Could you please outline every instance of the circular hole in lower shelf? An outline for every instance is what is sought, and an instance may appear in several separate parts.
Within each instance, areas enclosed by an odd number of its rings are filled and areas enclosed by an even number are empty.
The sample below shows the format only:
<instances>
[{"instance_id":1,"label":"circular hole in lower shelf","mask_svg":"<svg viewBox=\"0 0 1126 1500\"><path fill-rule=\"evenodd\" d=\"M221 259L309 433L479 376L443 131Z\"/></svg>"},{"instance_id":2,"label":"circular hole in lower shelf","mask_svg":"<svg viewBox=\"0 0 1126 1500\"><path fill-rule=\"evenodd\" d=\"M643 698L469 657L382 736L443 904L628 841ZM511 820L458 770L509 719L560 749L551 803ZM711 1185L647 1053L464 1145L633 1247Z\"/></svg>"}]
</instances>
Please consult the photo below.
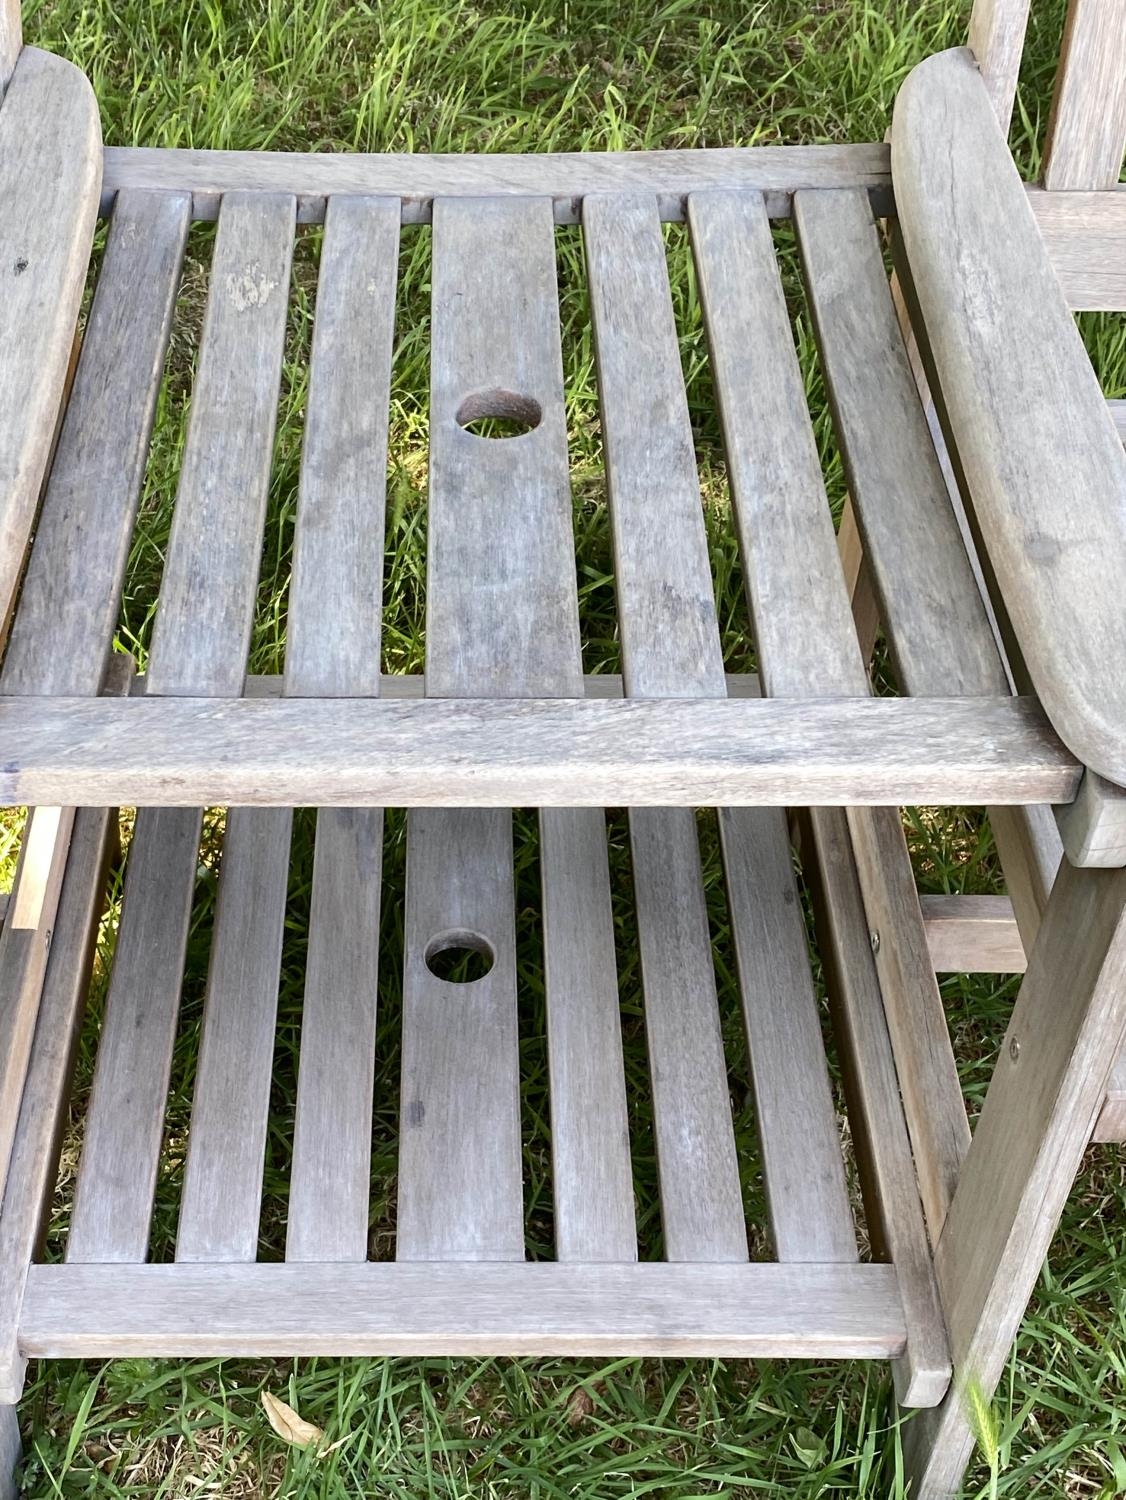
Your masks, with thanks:
<instances>
[{"instance_id":1,"label":"circular hole in lower shelf","mask_svg":"<svg viewBox=\"0 0 1126 1500\"><path fill-rule=\"evenodd\" d=\"M456 414L457 424L473 436L491 439L505 439L521 436L535 429L542 419L542 409L536 399L502 388L491 388L470 394L461 402Z\"/></svg>"},{"instance_id":2,"label":"circular hole in lower shelf","mask_svg":"<svg viewBox=\"0 0 1126 1500\"><path fill-rule=\"evenodd\" d=\"M464 930L456 930L440 934L431 940L425 951L426 966L432 975L446 983L467 984L483 978L491 971L495 961L495 952L486 938L480 934Z\"/></svg>"}]
</instances>

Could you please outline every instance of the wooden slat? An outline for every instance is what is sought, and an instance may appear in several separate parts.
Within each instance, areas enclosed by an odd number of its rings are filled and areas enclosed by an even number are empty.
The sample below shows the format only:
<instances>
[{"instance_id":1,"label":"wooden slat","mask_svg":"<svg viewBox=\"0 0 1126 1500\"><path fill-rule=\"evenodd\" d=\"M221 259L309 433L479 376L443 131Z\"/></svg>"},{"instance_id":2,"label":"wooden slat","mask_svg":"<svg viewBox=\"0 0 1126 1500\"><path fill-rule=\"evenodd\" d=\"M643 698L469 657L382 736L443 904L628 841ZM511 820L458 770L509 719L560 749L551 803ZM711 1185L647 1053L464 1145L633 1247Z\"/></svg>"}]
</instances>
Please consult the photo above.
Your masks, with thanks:
<instances>
[{"instance_id":1,"label":"wooden slat","mask_svg":"<svg viewBox=\"0 0 1126 1500\"><path fill-rule=\"evenodd\" d=\"M38 1357L153 1355L433 1354L722 1356L887 1357L903 1348L904 1330L894 1271L887 1266L669 1265L660 1263L590 1266L544 1262L515 1266L410 1265L373 1262L365 1265L149 1266L128 1268L35 1266L30 1274L20 1335L26 1354Z\"/></svg>"},{"instance_id":2,"label":"wooden slat","mask_svg":"<svg viewBox=\"0 0 1126 1500\"><path fill-rule=\"evenodd\" d=\"M931 961L937 972L1022 973L1026 967L1027 960L1010 899L1004 896L923 894L920 898Z\"/></svg>"},{"instance_id":3,"label":"wooden slat","mask_svg":"<svg viewBox=\"0 0 1126 1500\"><path fill-rule=\"evenodd\" d=\"M753 194L706 194L689 199L688 215L715 374L727 459L764 690L773 696L868 689L859 655L764 204ZM784 812L728 809L720 823L773 1236L778 1259L816 1261L856 1258L856 1244Z\"/></svg>"},{"instance_id":4,"label":"wooden slat","mask_svg":"<svg viewBox=\"0 0 1126 1500\"><path fill-rule=\"evenodd\" d=\"M237 1262L256 1260L270 1091L287 876L291 816L287 810L263 815L255 810L231 808L228 815L176 1244L176 1260Z\"/></svg>"},{"instance_id":5,"label":"wooden slat","mask_svg":"<svg viewBox=\"0 0 1126 1500\"><path fill-rule=\"evenodd\" d=\"M289 614L285 687L288 695L378 695L380 685L380 643L389 397L399 226L398 204L387 200L336 198L329 205L321 259ZM318 812L286 1249L289 1260L363 1260L367 1246L383 818L381 810L326 809Z\"/></svg>"},{"instance_id":6,"label":"wooden slat","mask_svg":"<svg viewBox=\"0 0 1126 1500\"><path fill-rule=\"evenodd\" d=\"M378 697L417 700L426 697L424 674L384 674L380 675ZM583 696L595 699L620 698L624 695L621 674L587 674L583 679ZM285 682L281 676L266 674L248 674L243 691L247 697L276 698L282 696ZM757 673L728 673L726 677L728 696L733 697L758 697L761 692ZM145 680L142 674L133 690L138 695L143 693Z\"/></svg>"},{"instance_id":7,"label":"wooden slat","mask_svg":"<svg viewBox=\"0 0 1126 1500\"><path fill-rule=\"evenodd\" d=\"M73 808L45 805L30 808L14 879L12 896L0 936L0 1072L0 1193L6 1178L18 1117L74 820Z\"/></svg>"},{"instance_id":8,"label":"wooden slat","mask_svg":"<svg viewBox=\"0 0 1126 1500\"><path fill-rule=\"evenodd\" d=\"M208 800L241 805L574 806L734 805L1024 804L1069 802L1079 789L1080 766L1059 742L1036 701L1022 698L735 700L317 700L134 699L112 705L85 699L0 700L0 805L51 804L66 796L79 805L192 805Z\"/></svg>"},{"instance_id":9,"label":"wooden slat","mask_svg":"<svg viewBox=\"0 0 1126 1500\"><path fill-rule=\"evenodd\" d=\"M812 981L805 925L795 886L791 846L784 816L772 809L724 809L719 816L723 854L754 1086L755 1106L775 1254L781 1262L855 1261L858 1249L846 1188L839 1128L829 1087L821 1028Z\"/></svg>"},{"instance_id":10,"label":"wooden slat","mask_svg":"<svg viewBox=\"0 0 1126 1500\"><path fill-rule=\"evenodd\" d=\"M1117 432L1126 444L1126 400L1110 400L1107 405Z\"/></svg>"},{"instance_id":11,"label":"wooden slat","mask_svg":"<svg viewBox=\"0 0 1126 1500\"><path fill-rule=\"evenodd\" d=\"M706 313L764 689L772 695L861 694L869 687L855 632L766 218L760 204L728 196L694 200L689 210ZM887 941L880 965L907 1107L928 1212L941 1221L961 1152L949 1152L947 1134L961 1129L963 1153L969 1132L902 831L894 808L859 812L854 837L879 849L865 883L867 899L894 910L895 922L879 922ZM847 341L853 330L839 327L841 305L851 321L856 303L873 300L863 282L870 265L856 249L852 196L843 192L795 196L795 216L814 315L854 504L863 524L867 489L892 489L900 474L886 468L895 462L896 403L886 412L880 375L891 366L886 345L901 354L906 389L886 392L902 409L909 401L922 421L881 265L877 272L889 322L860 330L861 353ZM866 203L860 205L875 254L875 230ZM925 1092L914 1086L916 1065L929 1082ZM950 509L939 474L940 503Z\"/></svg>"},{"instance_id":12,"label":"wooden slat","mask_svg":"<svg viewBox=\"0 0 1126 1500\"><path fill-rule=\"evenodd\" d=\"M206 314L177 499L147 675L147 691L154 695L237 696L241 690L253 620L282 360L295 207L292 196L231 194L225 199L217 235Z\"/></svg>"},{"instance_id":13,"label":"wooden slat","mask_svg":"<svg viewBox=\"0 0 1126 1500\"><path fill-rule=\"evenodd\" d=\"M8 620L33 526L67 372L93 235L101 173L101 143L96 104L89 83L71 63L32 48L22 49L0 110L0 266L4 267L4 289L0 301L0 627ZM13 35L10 20L0 35L0 44L11 51ZM9 60L0 55L0 73L6 72Z\"/></svg>"},{"instance_id":14,"label":"wooden slat","mask_svg":"<svg viewBox=\"0 0 1126 1500\"><path fill-rule=\"evenodd\" d=\"M21 0L0 0L0 103L2 101L22 46L22 35L20 15Z\"/></svg>"},{"instance_id":15,"label":"wooden slat","mask_svg":"<svg viewBox=\"0 0 1126 1500\"><path fill-rule=\"evenodd\" d=\"M367 1254L383 819L379 810L321 809L317 818L286 1245L288 1260L364 1260Z\"/></svg>"},{"instance_id":16,"label":"wooden slat","mask_svg":"<svg viewBox=\"0 0 1126 1500\"><path fill-rule=\"evenodd\" d=\"M403 1039L396 1253L398 1260L522 1260L524 1251L517 1040L515 946L511 816L494 811L430 812L412 813L408 833ZM465 934L488 945L493 964L486 976L458 987L437 978L427 968L426 955L431 943L447 934L456 942Z\"/></svg>"},{"instance_id":17,"label":"wooden slat","mask_svg":"<svg viewBox=\"0 0 1126 1500\"><path fill-rule=\"evenodd\" d=\"M431 697L582 693L551 209L546 197L520 202L490 199L442 201L435 207L426 689ZM435 1258L520 1260L524 1255L515 966L511 815L507 812L413 812L408 823L408 884L397 1258L401 1260ZM428 970L427 953L448 934L460 933L493 956L485 977L457 989ZM482 437L464 429L470 419L523 414L530 430L516 438Z\"/></svg>"},{"instance_id":18,"label":"wooden slat","mask_svg":"<svg viewBox=\"0 0 1126 1500\"><path fill-rule=\"evenodd\" d=\"M138 817L127 862L122 910L90 1102L88 1107L66 1254L74 1262L142 1262L146 1257L188 928L197 865L201 814L195 809L160 809Z\"/></svg>"},{"instance_id":19,"label":"wooden slat","mask_svg":"<svg viewBox=\"0 0 1126 1500\"><path fill-rule=\"evenodd\" d=\"M974 0L969 21L968 42L978 64L994 110L1003 128L1008 129L1015 99L1029 10L1029 0Z\"/></svg>"},{"instance_id":20,"label":"wooden slat","mask_svg":"<svg viewBox=\"0 0 1126 1500\"><path fill-rule=\"evenodd\" d=\"M914 695L1005 694L1009 686L931 438L897 320L875 223L866 203L846 192L796 196L795 223L810 306L847 480L873 576L901 689Z\"/></svg>"},{"instance_id":21,"label":"wooden slat","mask_svg":"<svg viewBox=\"0 0 1126 1500\"><path fill-rule=\"evenodd\" d=\"M1088 770L1084 775L1077 797L1073 802L1055 810L1058 826L1069 861L1076 866L1111 868L1126 865L1126 790Z\"/></svg>"},{"instance_id":22,"label":"wooden slat","mask_svg":"<svg viewBox=\"0 0 1126 1500\"><path fill-rule=\"evenodd\" d=\"M0 681L4 693L84 694L98 691L120 605L120 595L138 503L188 227L191 200L186 196L124 191L117 200L73 386L50 475Z\"/></svg>"},{"instance_id":23,"label":"wooden slat","mask_svg":"<svg viewBox=\"0 0 1126 1500\"><path fill-rule=\"evenodd\" d=\"M593 196L584 201L583 218L612 522L625 688L630 698L705 698L724 695L725 682L699 487L657 206L653 197ZM686 809L673 814L638 807L630 816L636 906L652 1079L665 1254L669 1260L742 1260L747 1256L747 1241L694 816Z\"/></svg>"},{"instance_id":24,"label":"wooden slat","mask_svg":"<svg viewBox=\"0 0 1126 1500\"><path fill-rule=\"evenodd\" d=\"M798 187L848 185L868 187L889 207L890 189L887 146L880 144L764 147L655 151L463 155L411 154L225 152L112 147L105 150L103 205L122 187L145 187L192 192L196 218L215 218L223 195L238 190L296 193L300 222L317 222L324 216L326 200L337 194L385 195L402 201L403 223L430 221L433 200L453 197L542 196L551 199L556 223L578 223L583 195L598 192L635 192L655 195L664 218L682 219L685 193L713 186L750 188L766 192L772 213L789 214L789 194Z\"/></svg>"},{"instance_id":25,"label":"wooden slat","mask_svg":"<svg viewBox=\"0 0 1126 1500\"><path fill-rule=\"evenodd\" d=\"M1038 187L1027 186L1026 194L1055 275L1071 310L1126 310L1126 190L1050 192Z\"/></svg>"},{"instance_id":26,"label":"wooden slat","mask_svg":"<svg viewBox=\"0 0 1126 1500\"><path fill-rule=\"evenodd\" d=\"M320 262L286 646L285 691L292 696L376 696L380 687L380 641L390 377L399 236L398 204L385 199L339 198L330 201Z\"/></svg>"},{"instance_id":27,"label":"wooden slat","mask_svg":"<svg viewBox=\"0 0 1126 1500\"><path fill-rule=\"evenodd\" d=\"M958 1385L970 1378L988 1401L1003 1371L1104 1096L1110 1067L1126 1029L1126 871L1076 870L1064 861L1007 1030L935 1259L958 1383L943 1407L907 1425L904 1447L913 1494L954 1494L975 1441Z\"/></svg>"},{"instance_id":28,"label":"wooden slat","mask_svg":"<svg viewBox=\"0 0 1126 1500\"><path fill-rule=\"evenodd\" d=\"M901 233L946 419L947 445L957 454L978 533L1015 646L1009 657L1031 679L1062 738L1085 764L1114 782L1126 781L1126 681L1109 665L1126 655L1126 631L1115 559L1126 549L1126 460L1078 331L1062 298L1015 169L968 54L950 52L916 67L897 99L892 135ZM981 277L964 276L969 262L981 267Z\"/></svg>"},{"instance_id":29,"label":"wooden slat","mask_svg":"<svg viewBox=\"0 0 1126 1500\"><path fill-rule=\"evenodd\" d=\"M547 1002L556 1257L561 1261L631 1261L638 1255L605 821L598 809L544 809L540 817L544 953Z\"/></svg>"},{"instance_id":30,"label":"wooden slat","mask_svg":"<svg viewBox=\"0 0 1126 1500\"><path fill-rule=\"evenodd\" d=\"M1048 191L1114 188L1119 182L1126 145L1126 3L1122 0L1070 0L1045 148L1043 182Z\"/></svg>"},{"instance_id":31,"label":"wooden slat","mask_svg":"<svg viewBox=\"0 0 1126 1500\"><path fill-rule=\"evenodd\" d=\"M663 245L654 199L638 195L633 197L592 196L584 202L584 231L612 521L625 688L629 697L720 697L725 685L703 513Z\"/></svg>"},{"instance_id":32,"label":"wooden slat","mask_svg":"<svg viewBox=\"0 0 1126 1500\"><path fill-rule=\"evenodd\" d=\"M1112 1070L1105 1099L1098 1115L1092 1140L1099 1143L1121 1143L1126 1141L1126 1058L1120 1050Z\"/></svg>"},{"instance_id":33,"label":"wooden slat","mask_svg":"<svg viewBox=\"0 0 1126 1500\"><path fill-rule=\"evenodd\" d=\"M809 815L813 833L813 858L804 866L814 894L820 947L850 1109L870 1234L877 1252L888 1257L896 1266L908 1333L907 1355L894 1366L897 1398L902 1405L929 1406L941 1399L949 1383L950 1359L913 1160L875 962L868 937L867 922L844 812L836 809L813 808Z\"/></svg>"}]
</instances>

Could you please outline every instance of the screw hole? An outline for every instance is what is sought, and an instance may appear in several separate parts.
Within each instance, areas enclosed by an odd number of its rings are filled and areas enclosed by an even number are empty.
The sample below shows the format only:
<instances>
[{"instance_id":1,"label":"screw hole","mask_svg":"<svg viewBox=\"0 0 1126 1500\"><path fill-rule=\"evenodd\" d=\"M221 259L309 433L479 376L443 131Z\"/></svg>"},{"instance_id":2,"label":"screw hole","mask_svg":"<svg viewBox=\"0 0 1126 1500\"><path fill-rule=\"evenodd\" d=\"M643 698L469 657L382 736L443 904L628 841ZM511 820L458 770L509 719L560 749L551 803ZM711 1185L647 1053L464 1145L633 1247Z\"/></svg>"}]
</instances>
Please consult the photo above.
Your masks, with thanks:
<instances>
[{"instance_id":1,"label":"screw hole","mask_svg":"<svg viewBox=\"0 0 1126 1500\"><path fill-rule=\"evenodd\" d=\"M495 961L494 950L486 938L474 932L459 930L437 935L428 945L425 952L425 962L431 974L446 983L467 984L483 978L491 971Z\"/></svg>"},{"instance_id":2,"label":"screw hole","mask_svg":"<svg viewBox=\"0 0 1126 1500\"><path fill-rule=\"evenodd\" d=\"M472 393L461 402L456 414L456 421L464 430L477 437L493 439L503 439L521 436L535 429L542 419L542 409L535 399L499 387Z\"/></svg>"}]
</instances>

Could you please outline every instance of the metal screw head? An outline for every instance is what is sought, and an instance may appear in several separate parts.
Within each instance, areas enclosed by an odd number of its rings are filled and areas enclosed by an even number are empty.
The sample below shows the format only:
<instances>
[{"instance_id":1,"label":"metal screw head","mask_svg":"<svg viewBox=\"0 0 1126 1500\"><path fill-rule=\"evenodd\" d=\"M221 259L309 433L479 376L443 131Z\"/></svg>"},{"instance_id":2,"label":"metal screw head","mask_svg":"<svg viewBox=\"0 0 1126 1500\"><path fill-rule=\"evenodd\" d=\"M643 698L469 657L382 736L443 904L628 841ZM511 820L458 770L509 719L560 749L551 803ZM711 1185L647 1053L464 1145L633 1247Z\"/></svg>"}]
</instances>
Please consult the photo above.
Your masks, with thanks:
<instances>
[{"instance_id":1,"label":"metal screw head","mask_svg":"<svg viewBox=\"0 0 1126 1500\"><path fill-rule=\"evenodd\" d=\"M870 943L872 952L877 955L880 950L880 933L876 930L870 931Z\"/></svg>"},{"instance_id":2,"label":"metal screw head","mask_svg":"<svg viewBox=\"0 0 1126 1500\"><path fill-rule=\"evenodd\" d=\"M1020 1044L1017 1038L1013 1037L1010 1041L1009 1046L1009 1052L1011 1059L1014 1063L1018 1061L1020 1053Z\"/></svg>"}]
</instances>

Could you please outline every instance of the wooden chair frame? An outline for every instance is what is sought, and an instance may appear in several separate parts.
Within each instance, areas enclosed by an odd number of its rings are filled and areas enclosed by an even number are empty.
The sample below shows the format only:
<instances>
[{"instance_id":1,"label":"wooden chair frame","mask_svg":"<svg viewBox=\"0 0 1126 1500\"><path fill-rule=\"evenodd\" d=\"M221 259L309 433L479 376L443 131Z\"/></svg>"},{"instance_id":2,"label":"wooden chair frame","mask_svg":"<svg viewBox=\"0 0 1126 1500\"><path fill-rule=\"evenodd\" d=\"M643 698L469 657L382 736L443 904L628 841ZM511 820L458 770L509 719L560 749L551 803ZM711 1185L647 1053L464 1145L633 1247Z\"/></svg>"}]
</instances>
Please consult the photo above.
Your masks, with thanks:
<instances>
[{"instance_id":1,"label":"wooden chair frame","mask_svg":"<svg viewBox=\"0 0 1126 1500\"><path fill-rule=\"evenodd\" d=\"M1015 95L1028 0L977 0L967 50L928 59L902 88L888 146L485 158L273 155L102 148L90 87L70 65L22 44L17 0L0 0L0 609L9 633L0 679L0 798L32 808L0 948L0 1473L13 1476L20 1446L15 1411L27 1358L196 1353L618 1353L891 1358L915 1500L954 1497L972 1449L965 1388L993 1392L1087 1142L1126 1134L1126 712L1126 631L1115 586L1126 551L1126 419L1103 402L1068 309L1126 309L1126 4L1071 0L1040 186L1019 183L1002 137ZM431 221L435 238L428 637L426 682L378 674L386 417L399 228ZM582 222L599 373L624 659L623 678L584 679L578 646L552 226ZM219 219L208 315L151 658L142 684L107 663L189 222ZM244 669L265 509L294 225L325 222L285 680L247 681ZM760 663L757 680L723 675L661 235L663 219L689 223ZM558 1259L526 1264L521 1217L510 820L511 805L539 807ZM175 1264L145 1264L160 1132L203 805L231 805ZM397 1261L367 1261L367 1184L383 804L410 807ZM285 1265L255 1263L292 805L320 808ZM602 806L629 807L667 1259L637 1262ZM776 1260L749 1264L691 807L718 806ZM119 802L140 807L65 1264L37 1263ZM988 804L1009 897L918 898L898 806ZM934 970L1027 970L972 1140ZM792 217L851 500L834 538L773 254L770 219ZM794 884L784 807L797 807L876 1260L859 1263ZM493 968L456 1012L427 967L436 946L480 932ZM80 360L72 345L97 213L112 221ZM890 641L903 697L871 697L867 667L878 624ZM484 445L462 429L477 415L524 418L527 437ZM326 638L316 611L329 590L347 627ZM887 217L897 276L889 288L874 218Z\"/></svg>"}]
</instances>

